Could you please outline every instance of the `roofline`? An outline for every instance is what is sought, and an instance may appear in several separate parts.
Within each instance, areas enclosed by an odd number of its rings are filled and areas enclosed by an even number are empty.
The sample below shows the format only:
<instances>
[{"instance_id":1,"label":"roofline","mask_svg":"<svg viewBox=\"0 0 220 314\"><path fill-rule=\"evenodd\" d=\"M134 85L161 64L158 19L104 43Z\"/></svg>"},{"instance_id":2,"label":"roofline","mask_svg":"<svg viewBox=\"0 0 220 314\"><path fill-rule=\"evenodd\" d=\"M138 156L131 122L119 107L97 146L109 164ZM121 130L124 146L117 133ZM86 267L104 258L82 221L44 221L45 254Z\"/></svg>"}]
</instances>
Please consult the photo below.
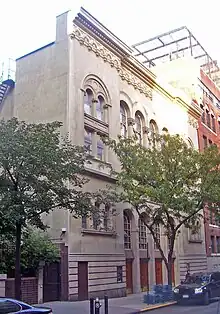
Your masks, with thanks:
<instances>
[{"instance_id":1,"label":"roofline","mask_svg":"<svg viewBox=\"0 0 220 314\"><path fill-rule=\"evenodd\" d=\"M130 54L129 55L133 53L133 49L126 44L115 35L108 29L86 10L82 7L81 6L79 14L78 15L80 14L96 27L101 31L109 38L113 41L113 43L119 47L122 50L126 52L126 54Z\"/></svg>"},{"instance_id":2,"label":"roofline","mask_svg":"<svg viewBox=\"0 0 220 314\"><path fill-rule=\"evenodd\" d=\"M51 42L48 44L39 48L28 53L16 59L15 61L18 61L26 57L39 51L51 46L56 42L54 41L52 42Z\"/></svg>"}]
</instances>

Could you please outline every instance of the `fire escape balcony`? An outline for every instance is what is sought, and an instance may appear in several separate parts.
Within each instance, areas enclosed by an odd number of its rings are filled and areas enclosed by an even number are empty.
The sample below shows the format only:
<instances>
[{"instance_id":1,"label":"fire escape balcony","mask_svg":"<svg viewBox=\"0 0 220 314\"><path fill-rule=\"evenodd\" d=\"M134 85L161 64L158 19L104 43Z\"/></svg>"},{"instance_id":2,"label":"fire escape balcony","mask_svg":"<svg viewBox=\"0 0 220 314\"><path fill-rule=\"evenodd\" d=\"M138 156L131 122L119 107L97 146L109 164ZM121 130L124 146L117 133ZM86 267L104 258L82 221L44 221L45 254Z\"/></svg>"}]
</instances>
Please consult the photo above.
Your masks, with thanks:
<instances>
[{"instance_id":1,"label":"fire escape balcony","mask_svg":"<svg viewBox=\"0 0 220 314\"><path fill-rule=\"evenodd\" d=\"M9 79L5 80L1 82L0 83L0 106L1 106L6 97L10 91L14 88L15 84L15 83L12 79Z\"/></svg>"}]
</instances>

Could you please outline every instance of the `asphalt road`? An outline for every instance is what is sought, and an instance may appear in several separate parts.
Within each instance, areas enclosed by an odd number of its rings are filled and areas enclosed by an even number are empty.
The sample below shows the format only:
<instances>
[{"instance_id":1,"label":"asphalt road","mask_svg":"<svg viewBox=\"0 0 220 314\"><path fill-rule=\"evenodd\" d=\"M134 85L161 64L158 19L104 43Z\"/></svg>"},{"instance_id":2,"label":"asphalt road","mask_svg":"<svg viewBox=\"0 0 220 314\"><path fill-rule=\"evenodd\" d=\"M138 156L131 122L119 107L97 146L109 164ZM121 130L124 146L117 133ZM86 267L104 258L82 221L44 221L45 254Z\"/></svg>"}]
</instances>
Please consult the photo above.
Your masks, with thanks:
<instances>
[{"instance_id":1,"label":"asphalt road","mask_svg":"<svg viewBox=\"0 0 220 314\"><path fill-rule=\"evenodd\" d=\"M148 311L148 314L220 314L220 301L218 302L214 302L207 306L189 305L191 306L183 305L175 305L162 308L154 310ZM50 305L53 311L53 314L90 314L89 311L88 303L80 302L54 302L46 305ZM109 314L131 314L135 312L135 309L131 309L123 307L118 307L115 303L115 307L113 303L109 309ZM104 308L101 308L100 314L104 314Z\"/></svg>"}]
</instances>

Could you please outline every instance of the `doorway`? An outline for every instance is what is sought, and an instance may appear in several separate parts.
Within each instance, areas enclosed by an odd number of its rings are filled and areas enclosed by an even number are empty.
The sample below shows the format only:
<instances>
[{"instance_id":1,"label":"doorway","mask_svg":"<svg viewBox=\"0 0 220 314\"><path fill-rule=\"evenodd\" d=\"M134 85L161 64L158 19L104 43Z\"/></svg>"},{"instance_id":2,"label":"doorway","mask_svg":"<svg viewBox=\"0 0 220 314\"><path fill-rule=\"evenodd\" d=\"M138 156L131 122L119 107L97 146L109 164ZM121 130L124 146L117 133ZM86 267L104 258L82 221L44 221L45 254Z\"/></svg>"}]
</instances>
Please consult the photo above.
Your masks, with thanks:
<instances>
[{"instance_id":1,"label":"doorway","mask_svg":"<svg viewBox=\"0 0 220 314\"><path fill-rule=\"evenodd\" d=\"M132 271L132 259L126 259L126 286L127 294L132 294L133 292L133 288Z\"/></svg>"},{"instance_id":2,"label":"doorway","mask_svg":"<svg viewBox=\"0 0 220 314\"><path fill-rule=\"evenodd\" d=\"M78 262L78 300L80 301L87 300L88 298L88 262Z\"/></svg>"},{"instance_id":3,"label":"doorway","mask_svg":"<svg viewBox=\"0 0 220 314\"><path fill-rule=\"evenodd\" d=\"M146 259L141 258L140 261L140 278L141 290L142 292L150 290L149 289L148 272L148 260Z\"/></svg>"},{"instance_id":4,"label":"doorway","mask_svg":"<svg viewBox=\"0 0 220 314\"><path fill-rule=\"evenodd\" d=\"M157 286L159 284L163 284L163 279L162 264L162 260L160 259L155 259L155 277Z\"/></svg>"},{"instance_id":5,"label":"doorway","mask_svg":"<svg viewBox=\"0 0 220 314\"><path fill-rule=\"evenodd\" d=\"M43 301L45 302L56 301L60 301L61 289L61 281L60 264L59 262L55 262L53 263L47 264L44 266L43 283Z\"/></svg>"}]
</instances>

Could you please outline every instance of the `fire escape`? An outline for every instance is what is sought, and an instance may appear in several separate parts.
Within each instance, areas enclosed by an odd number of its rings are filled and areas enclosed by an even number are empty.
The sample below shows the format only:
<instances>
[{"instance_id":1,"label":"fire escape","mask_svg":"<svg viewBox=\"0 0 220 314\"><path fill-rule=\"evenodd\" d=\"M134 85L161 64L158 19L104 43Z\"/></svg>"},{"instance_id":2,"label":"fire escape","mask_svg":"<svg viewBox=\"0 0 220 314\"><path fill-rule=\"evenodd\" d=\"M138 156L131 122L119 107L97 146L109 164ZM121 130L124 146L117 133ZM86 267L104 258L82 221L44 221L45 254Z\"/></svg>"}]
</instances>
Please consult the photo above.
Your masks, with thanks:
<instances>
[{"instance_id":1,"label":"fire escape","mask_svg":"<svg viewBox=\"0 0 220 314\"><path fill-rule=\"evenodd\" d=\"M9 60L6 72L5 69L5 65L3 62L1 66L0 86L0 108L7 96L11 91L14 88L15 84L14 80L11 78L15 75L12 74L15 74L15 71L13 71L11 66L13 60L9 59ZM6 73L6 78L5 76Z\"/></svg>"}]
</instances>

